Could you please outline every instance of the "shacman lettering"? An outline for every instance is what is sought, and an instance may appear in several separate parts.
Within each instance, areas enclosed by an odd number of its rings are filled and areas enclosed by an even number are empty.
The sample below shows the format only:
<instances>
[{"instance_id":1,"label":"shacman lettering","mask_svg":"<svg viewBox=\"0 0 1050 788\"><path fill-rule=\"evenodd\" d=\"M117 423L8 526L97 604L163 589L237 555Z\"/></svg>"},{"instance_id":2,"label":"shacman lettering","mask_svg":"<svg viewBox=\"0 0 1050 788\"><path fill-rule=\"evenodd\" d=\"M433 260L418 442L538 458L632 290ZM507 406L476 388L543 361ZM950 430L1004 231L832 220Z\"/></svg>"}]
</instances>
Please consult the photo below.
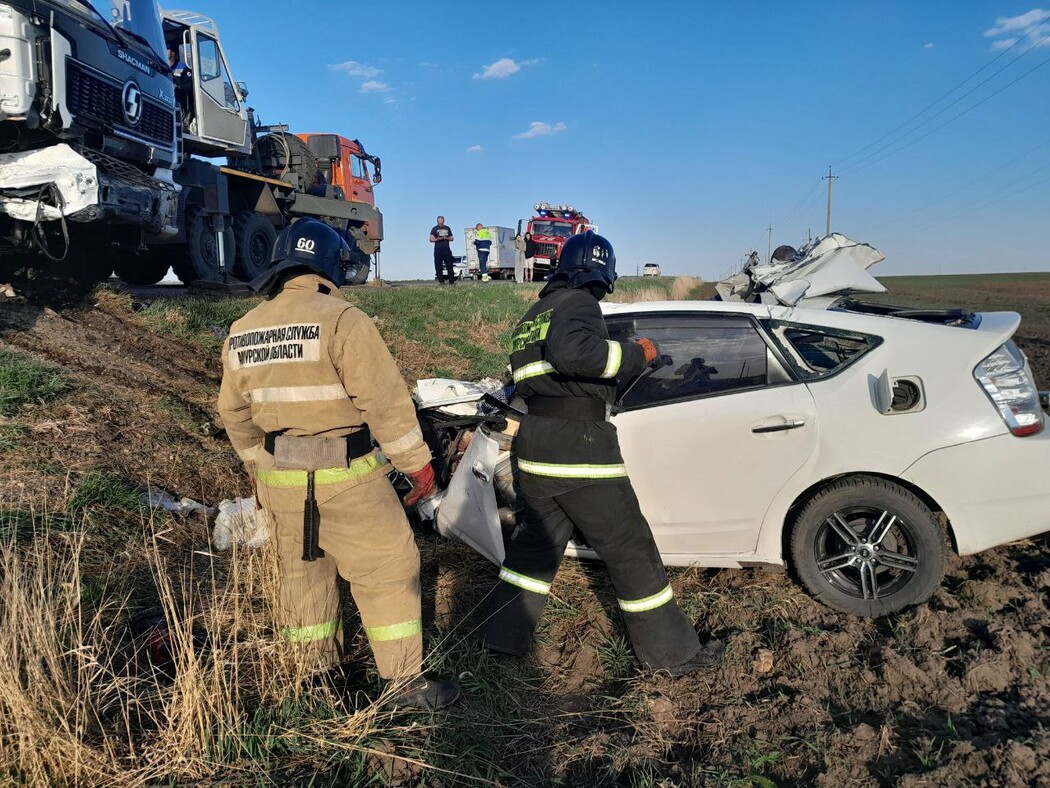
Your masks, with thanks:
<instances>
[{"instance_id":1,"label":"shacman lettering","mask_svg":"<svg viewBox=\"0 0 1050 788\"><path fill-rule=\"evenodd\" d=\"M234 351L241 348L278 343L320 339L320 324L311 325L292 325L252 331L230 336L230 350Z\"/></svg>"}]
</instances>

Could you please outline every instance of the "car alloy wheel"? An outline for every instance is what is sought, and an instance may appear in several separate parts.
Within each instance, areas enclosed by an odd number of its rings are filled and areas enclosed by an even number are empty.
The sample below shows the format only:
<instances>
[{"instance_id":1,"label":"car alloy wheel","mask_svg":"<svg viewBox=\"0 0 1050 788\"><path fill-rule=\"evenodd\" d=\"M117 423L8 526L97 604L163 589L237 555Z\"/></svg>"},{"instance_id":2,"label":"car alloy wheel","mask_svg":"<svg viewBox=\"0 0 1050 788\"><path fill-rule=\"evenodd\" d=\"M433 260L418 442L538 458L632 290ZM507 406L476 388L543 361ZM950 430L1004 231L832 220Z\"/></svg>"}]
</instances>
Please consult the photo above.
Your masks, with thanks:
<instances>
[{"instance_id":1,"label":"car alloy wheel","mask_svg":"<svg viewBox=\"0 0 1050 788\"><path fill-rule=\"evenodd\" d=\"M791 534L791 564L805 587L819 601L842 611L867 616L885 615L924 601L934 592L942 579L947 548L944 530L932 510L910 490L885 478L859 475L837 480L823 488L803 506L794 523Z\"/></svg>"},{"instance_id":2,"label":"car alloy wheel","mask_svg":"<svg viewBox=\"0 0 1050 788\"><path fill-rule=\"evenodd\" d=\"M917 553L917 541L910 525L898 515L878 507L847 507L832 513L816 532L814 548L818 568L827 582L844 593L867 600L892 595L911 582L920 566L921 557Z\"/></svg>"}]
</instances>

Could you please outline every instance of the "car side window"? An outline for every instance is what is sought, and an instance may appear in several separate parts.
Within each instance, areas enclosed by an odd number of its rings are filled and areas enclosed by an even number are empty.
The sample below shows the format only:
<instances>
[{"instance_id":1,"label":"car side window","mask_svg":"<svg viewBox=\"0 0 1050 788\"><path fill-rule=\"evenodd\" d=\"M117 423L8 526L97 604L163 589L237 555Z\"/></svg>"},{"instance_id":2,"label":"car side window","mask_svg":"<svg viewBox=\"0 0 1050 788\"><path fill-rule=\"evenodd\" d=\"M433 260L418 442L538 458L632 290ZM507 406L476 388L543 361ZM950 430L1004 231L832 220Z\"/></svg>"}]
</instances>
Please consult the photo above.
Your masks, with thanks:
<instances>
[{"instance_id":1,"label":"car side window","mask_svg":"<svg viewBox=\"0 0 1050 788\"><path fill-rule=\"evenodd\" d=\"M787 360L799 377L811 380L829 376L845 368L882 342L880 337L821 327L815 327L772 321L770 327L772 336L781 347Z\"/></svg>"},{"instance_id":2,"label":"car side window","mask_svg":"<svg viewBox=\"0 0 1050 788\"><path fill-rule=\"evenodd\" d=\"M762 387L770 383L768 347L754 324L746 318L737 316L657 314L636 316L628 319L609 317L607 323L612 339L624 341L643 336L656 340L662 355L669 357L670 362L630 387L619 403L625 410L669 402ZM621 395L632 382L621 381Z\"/></svg>"}]
</instances>

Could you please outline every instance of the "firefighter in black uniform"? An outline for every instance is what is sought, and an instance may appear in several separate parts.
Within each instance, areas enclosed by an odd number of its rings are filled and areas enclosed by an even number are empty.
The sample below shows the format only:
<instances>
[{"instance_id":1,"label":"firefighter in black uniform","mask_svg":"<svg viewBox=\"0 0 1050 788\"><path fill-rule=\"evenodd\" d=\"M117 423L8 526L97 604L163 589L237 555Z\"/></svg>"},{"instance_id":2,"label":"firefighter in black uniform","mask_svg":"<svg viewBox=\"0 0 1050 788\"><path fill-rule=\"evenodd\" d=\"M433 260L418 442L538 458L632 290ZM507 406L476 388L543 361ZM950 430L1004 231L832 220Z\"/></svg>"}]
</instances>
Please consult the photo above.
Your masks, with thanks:
<instances>
[{"instance_id":1,"label":"firefighter in black uniform","mask_svg":"<svg viewBox=\"0 0 1050 788\"><path fill-rule=\"evenodd\" d=\"M658 359L658 348L650 339L611 342L598 302L615 287L615 254L608 240L589 231L566 240L556 272L514 331L511 359L514 380L529 409L516 440L519 485L525 504L524 523L509 543L498 586L492 594L484 634L485 647L494 652L522 655L528 648L569 539L576 527L607 565L636 655L650 668L680 675L718 662L725 648L716 640L702 647L697 632L675 601L660 556L629 479L609 412L617 392L617 378L633 378Z\"/></svg>"}]
</instances>

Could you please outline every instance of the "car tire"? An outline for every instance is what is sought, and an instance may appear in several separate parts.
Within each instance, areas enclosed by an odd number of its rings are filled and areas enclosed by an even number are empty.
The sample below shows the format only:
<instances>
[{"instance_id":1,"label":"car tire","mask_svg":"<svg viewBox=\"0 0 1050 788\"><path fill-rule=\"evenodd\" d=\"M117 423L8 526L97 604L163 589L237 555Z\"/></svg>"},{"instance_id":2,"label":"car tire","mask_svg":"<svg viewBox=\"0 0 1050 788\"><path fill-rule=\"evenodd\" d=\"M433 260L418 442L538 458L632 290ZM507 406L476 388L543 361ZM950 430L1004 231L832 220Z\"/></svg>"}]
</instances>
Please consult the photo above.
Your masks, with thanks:
<instances>
[{"instance_id":1,"label":"car tire","mask_svg":"<svg viewBox=\"0 0 1050 788\"><path fill-rule=\"evenodd\" d=\"M798 515L791 533L790 548L792 565L805 588L818 601L843 612L870 617L886 615L925 601L938 587L943 577L948 547L944 530L934 514L917 496L899 484L878 477L856 476L833 482L807 502Z\"/></svg>"}]
</instances>

